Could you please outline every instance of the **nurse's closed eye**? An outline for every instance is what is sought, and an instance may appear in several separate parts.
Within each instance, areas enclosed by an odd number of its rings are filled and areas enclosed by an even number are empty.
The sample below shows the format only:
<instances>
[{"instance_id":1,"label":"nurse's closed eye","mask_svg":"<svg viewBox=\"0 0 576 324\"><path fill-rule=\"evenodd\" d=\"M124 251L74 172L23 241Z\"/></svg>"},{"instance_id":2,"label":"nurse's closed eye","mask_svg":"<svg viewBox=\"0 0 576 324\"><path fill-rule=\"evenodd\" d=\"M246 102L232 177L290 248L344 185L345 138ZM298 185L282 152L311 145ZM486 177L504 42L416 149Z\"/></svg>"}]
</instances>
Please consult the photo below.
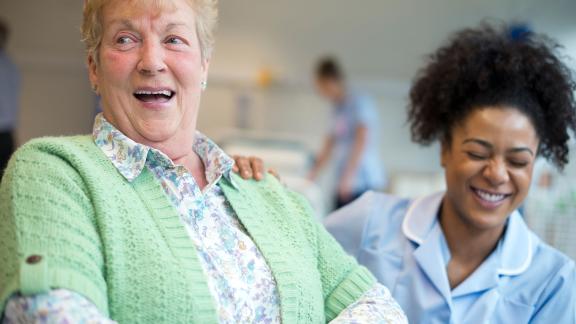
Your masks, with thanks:
<instances>
[{"instance_id":1,"label":"nurse's closed eye","mask_svg":"<svg viewBox=\"0 0 576 324\"><path fill-rule=\"evenodd\" d=\"M510 160L510 164L515 167L520 168L522 168L528 165L528 163L527 162L511 161Z\"/></svg>"},{"instance_id":2,"label":"nurse's closed eye","mask_svg":"<svg viewBox=\"0 0 576 324\"><path fill-rule=\"evenodd\" d=\"M475 152L466 152L469 157L474 160L483 160L487 158L487 155Z\"/></svg>"},{"instance_id":3,"label":"nurse's closed eye","mask_svg":"<svg viewBox=\"0 0 576 324\"><path fill-rule=\"evenodd\" d=\"M530 162L530 161L526 159L515 158L513 159L509 159L509 164L514 167L517 168L522 168L527 166Z\"/></svg>"}]
</instances>

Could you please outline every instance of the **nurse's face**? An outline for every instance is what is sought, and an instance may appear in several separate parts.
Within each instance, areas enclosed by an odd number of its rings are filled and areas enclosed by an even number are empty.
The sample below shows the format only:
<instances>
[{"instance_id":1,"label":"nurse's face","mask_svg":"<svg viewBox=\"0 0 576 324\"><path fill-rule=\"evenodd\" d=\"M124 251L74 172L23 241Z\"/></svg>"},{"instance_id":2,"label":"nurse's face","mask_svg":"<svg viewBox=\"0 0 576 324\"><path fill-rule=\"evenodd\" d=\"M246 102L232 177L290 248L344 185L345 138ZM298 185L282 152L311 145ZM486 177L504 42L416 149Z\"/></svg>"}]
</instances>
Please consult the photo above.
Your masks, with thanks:
<instances>
[{"instance_id":1,"label":"nurse's face","mask_svg":"<svg viewBox=\"0 0 576 324\"><path fill-rule=\"evenodd\" d=\"M455 126L451 133L451 143L443 143L441 161L445 171L447 191L443 206L443 217L451 217L471 228L481 230L501 230L507 218L522 202L528 193L539 142L535 129L528 117L515 108L509 107L484 107L475 110L461 123Z\"/></svg>"}]
</instances>

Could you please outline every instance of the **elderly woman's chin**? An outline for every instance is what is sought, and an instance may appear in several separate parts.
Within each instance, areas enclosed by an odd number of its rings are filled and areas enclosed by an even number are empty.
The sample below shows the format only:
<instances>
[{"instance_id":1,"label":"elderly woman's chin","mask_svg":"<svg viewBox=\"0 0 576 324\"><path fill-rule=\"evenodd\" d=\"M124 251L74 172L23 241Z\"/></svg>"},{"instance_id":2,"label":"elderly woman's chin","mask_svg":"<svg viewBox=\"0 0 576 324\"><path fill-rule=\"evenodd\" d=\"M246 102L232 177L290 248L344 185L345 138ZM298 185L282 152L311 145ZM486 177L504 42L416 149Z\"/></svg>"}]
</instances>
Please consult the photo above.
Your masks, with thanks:
<instances>
[{"instance_id":1,"label":"elderly woman's chin","mask_svg":"<svg viewBox=\"0 0 576 324\"><path fill-rule=\"evenodd\" d=\"M181 116L172 118L151 118L139 119L133 124L137 133L138 133L144 142L149 142L147 144L151 144L151 142L165 142L171 140L173 140L183 134L187 134L192 137L195 129L190 127L190 122L186 122Z\"/></svg>"},{"instance_id":2,"label":"elderly woman's chin","mask_svg":"<svg viewBox=\"0 0 576 324\"><path fill-rule=\"evenodd\" d=\"M175 136L179 127L175 127L171 124L166 125L165 123L150 123L150 125L144 125L140 127L139 126L137 130L140 136L142 137L144 144L149 144L153 142L163 142L167 141Z\"/></svg>"},{"instance_id":3,"label":"elderly woman's chin","mask_svg":"<svg viewBox=\"0 0 576 324\"><path fill-rule=\"evenodd\" d=\"M126 112L104 110L104 117L125 135L137 142L147 145L153 145L154 143L171 141L177 138L187 137L184 133L191 137L194 135L196 115L194 112L182 112L173 108L163 113L139 110Z\"/></svg>"}]
</instances>

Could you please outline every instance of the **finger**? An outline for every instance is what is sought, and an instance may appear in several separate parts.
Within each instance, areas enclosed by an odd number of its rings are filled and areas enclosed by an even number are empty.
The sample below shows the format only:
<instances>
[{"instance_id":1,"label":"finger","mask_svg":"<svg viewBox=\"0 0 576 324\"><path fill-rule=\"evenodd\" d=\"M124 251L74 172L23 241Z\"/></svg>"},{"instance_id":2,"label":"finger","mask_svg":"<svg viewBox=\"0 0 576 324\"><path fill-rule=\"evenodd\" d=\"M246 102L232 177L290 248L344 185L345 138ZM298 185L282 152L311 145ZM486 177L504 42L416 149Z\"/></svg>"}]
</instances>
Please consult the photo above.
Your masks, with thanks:
<instances>
[{"instance_id":1,"label":"finger","mask_svg":"<svg viewBox=\"0 0 576 324\"><path fill-rule=\"evenodd\" d=\"M239 173L238 162L239 161L237 161L239 157L237 155L233 155L232 157L235 163L233 164L232 171L236 173Z\"/></svg>"},{"instance_id":2,"label":"finger","mask_svg":"<svg viewBox=\"0 0 576 324\"><path fill-rule=\"evenodd\" d=\"M256 180L262 180L263 176L264 165L263 161L259 158L255 157L251 157L250 160L251 168L254 174L255 181Z\"/></svg>"},{"instance_id":3,"label":"finger","mask_svg":"<svg viewBox=\"0 0 576 324\"><path fill-rule=\"evenodd\" d=\"M235 160L234 171L240 174L240 176L244 179L248 179L252 177L252 174L249 159L243 156L233 155L233 159Z\"/></svg>"},{"instance_id":4,"label":"finger","mask_svg":"<svg viewBox=\"0 0 576 324\"><path fill-rule=\"evenodd\" d=\"M276 178L278 179L276 180L281 180L279 173L274 169L273 168L269 168L267 172L272 175Z\"/></svg>"},{"instance_id":5,"label":"finger","mask_svg":"<svg viewBox=\"0 0 576 324\"><path fill-rule=\"evenodd\" d=\"M248 179L252 178L252 172L249 160L247 158L243 157L238 157L237 162L240 174L242 178L247 180Z\"/></svg>"}]
</instances>

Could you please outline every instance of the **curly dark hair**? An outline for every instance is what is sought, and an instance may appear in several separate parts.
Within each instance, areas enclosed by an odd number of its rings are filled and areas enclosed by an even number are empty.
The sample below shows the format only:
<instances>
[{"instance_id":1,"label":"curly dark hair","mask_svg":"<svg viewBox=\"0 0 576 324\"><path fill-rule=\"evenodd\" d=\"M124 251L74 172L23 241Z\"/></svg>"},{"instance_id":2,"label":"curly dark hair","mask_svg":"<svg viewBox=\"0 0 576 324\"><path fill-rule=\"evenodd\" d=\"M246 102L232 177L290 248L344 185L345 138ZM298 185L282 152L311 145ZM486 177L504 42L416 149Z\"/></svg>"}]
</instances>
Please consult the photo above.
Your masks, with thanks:
<instances>
[{"instance_id":1,"label":"curly dark hair","mask_svg":"<svg viewBox=\"0 0 576 324\"><path fill-rule=\"evenodd\" d=\"M413 141L426 145L438 140L448 143L451 139L451 131L456 124L461 122L475 109L488 106L510 106L520 110L531 120L540 139L539 154L549 160L561 170L568 162L568 144L570 131L576 131L576 117L574 91L576 87L572 72L563 62L557 51L561 47L547 36L529 33L514 38L506 25L495 26L484 22L477 28L459 31L443 46L429 56L429 62L417 75L410 92L410 102L408 108L408 117Z\"/></svg>"}]
</instances>

